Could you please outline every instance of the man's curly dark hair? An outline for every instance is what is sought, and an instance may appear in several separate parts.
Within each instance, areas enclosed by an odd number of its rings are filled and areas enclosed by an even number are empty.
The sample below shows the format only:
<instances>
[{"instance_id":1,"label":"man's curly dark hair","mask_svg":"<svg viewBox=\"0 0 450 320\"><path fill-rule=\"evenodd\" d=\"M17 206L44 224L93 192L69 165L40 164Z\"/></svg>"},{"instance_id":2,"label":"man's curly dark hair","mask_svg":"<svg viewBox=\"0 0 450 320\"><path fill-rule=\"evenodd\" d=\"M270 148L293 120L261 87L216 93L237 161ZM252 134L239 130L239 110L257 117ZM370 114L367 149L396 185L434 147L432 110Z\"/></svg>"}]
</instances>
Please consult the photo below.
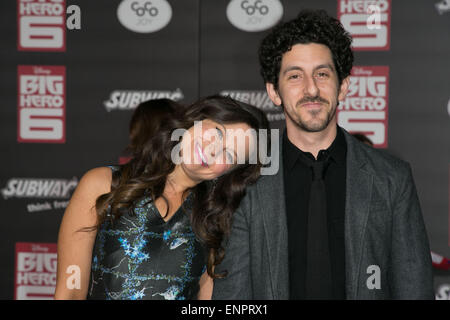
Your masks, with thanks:
<instances>
[{"instance_id":1,"label":"man's curly dark hair","mask_svg":"<svg viewBox=\"0 0 450 320\"><path fill-rule=\"evenodd\" d=\"M282 58L283 54L291 49L293 45L298 44L318 43L325 45L330 49L339 80L339 84L349 75L352 68L354 56L351 47L352 39L350 35L343 27L339 20L328 15L325 10L302 10L295 19L278 25L263 39L258 52L262 76L265 83L272 83L278 90L278 81Z\"/></svg>"}]
</instances>

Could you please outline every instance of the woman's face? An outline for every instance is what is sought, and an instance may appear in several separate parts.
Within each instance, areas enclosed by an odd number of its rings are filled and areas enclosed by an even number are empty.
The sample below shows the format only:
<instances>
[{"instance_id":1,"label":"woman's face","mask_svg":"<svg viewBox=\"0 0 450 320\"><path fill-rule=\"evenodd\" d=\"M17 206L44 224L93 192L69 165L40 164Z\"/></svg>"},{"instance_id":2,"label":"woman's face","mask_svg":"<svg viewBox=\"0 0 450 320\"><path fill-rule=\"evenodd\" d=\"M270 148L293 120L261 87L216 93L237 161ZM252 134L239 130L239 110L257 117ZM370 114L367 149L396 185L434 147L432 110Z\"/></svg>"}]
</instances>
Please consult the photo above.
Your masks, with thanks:
<instances>
[{"instance_id":1,"label":"woman's face","mask_svg":"<svg viewBox=\"0 0 450 320\"><path fill-rule=\"evenodd\" d=\"M224 174L240 164L249 163L249 156L256 148L256 131L245 123L221 124L209 119L206 119L201 121L197 121L194 126L187 130L184 135L181 143L182 167L187 175L194 181L212 180Z\"/></svg>"}]
</instances>

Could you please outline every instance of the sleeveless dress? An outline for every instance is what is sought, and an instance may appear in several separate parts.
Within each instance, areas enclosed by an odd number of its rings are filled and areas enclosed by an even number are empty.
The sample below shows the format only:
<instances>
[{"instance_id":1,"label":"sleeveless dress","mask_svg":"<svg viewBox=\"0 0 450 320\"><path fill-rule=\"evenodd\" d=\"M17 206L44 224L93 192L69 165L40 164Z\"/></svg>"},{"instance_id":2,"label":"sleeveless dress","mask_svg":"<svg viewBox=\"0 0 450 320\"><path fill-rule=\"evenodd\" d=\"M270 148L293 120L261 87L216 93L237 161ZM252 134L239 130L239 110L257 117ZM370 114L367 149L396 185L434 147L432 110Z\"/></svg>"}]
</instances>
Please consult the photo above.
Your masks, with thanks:
<instances>
[{"instance_id":1,"label":"sleeveless dress","mask_svg":"<svg viewBox=\"0 0 450 320\"><path fill-rule=\"evenodd\" d=\"M143 197L134 208L134 214L125 213L113 224L109 221L104 222L97 234L93 251L90 282L87 299L114 299L127 300L156 299L176 300L197 299L200 277L205 272L206 254L204 248L197 239L191 228L190 215L192 205L190 195L169 221L165 222L149 197ZM110 167L114 172L118 167Z\"/></svg>"}]
</instances>

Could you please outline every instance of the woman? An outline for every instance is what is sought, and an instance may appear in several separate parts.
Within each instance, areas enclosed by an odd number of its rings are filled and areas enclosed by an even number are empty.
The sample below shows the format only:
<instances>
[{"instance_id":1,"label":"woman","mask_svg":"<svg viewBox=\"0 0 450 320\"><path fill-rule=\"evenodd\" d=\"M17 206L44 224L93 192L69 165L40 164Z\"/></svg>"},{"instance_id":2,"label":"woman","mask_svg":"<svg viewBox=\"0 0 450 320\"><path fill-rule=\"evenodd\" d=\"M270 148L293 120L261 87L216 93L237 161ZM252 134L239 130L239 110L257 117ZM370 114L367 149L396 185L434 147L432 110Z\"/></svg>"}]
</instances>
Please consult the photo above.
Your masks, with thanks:
<instances>
[{"instance_id":1,"label":"woman","mask_svg":"<svg viewBox=\"0 0 450 320\"><path fill-rule=\"evenodd\" d=\"M191 105L162 125L159 132L150 139L138 155L123 167L97 168L86 173L81 180L66 210L61 224L58 242L58 264L55 299L210 299L212 291L212 278L223 276L214 274L214 266L220 263L224 255L222 240L229 233L232 213L236 210L244 194L247 185L255 182L260 173L261 164L259 160L252 162L258 143L257 134L249 135L243 134L269 128L264 114L256 108L222 96L212 96ZM78 288L72 281L74 276L66 270L73 270L73 266L79 267L81 277ZM181 143L177 139L177 132L182 138Z\"/></svg>"}]
</instances>

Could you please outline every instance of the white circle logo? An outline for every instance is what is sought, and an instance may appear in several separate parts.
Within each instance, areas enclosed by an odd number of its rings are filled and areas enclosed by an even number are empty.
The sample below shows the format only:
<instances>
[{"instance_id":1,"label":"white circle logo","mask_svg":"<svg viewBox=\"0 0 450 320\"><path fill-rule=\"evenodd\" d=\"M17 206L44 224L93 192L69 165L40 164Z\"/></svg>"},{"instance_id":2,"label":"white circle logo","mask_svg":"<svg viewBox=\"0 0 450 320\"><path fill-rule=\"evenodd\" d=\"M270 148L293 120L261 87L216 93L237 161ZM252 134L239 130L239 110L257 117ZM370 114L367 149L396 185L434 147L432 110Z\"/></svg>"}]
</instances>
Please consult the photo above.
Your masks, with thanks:
<instances>
[{"instance_id":1,"label":"white circle logo","mask_svg":"<svg viewBox=\"0 0 450 320\"><path fill-rule=\"evenodd\" d=\"M449 115L450 117L450 99L448 102L447 109Z\"/></svg>"},{"instance_id":2,"label":"white circle logo","mask_svg":"<svg viewBox=\"0 0 450 320\"><path fill-rule=\"evenodd\" d=\"M123 0L118 7L117 12L118 19L123 26L132 31L140 33L149 33L158 31L162 29L170 22L172 15L172 9L169 3L165 0Z\"/></svg>"},{"instance_id":3,"label":"white circle logo","mask_svg":"<svg viewBox=\"0 0 450 320\"><path fill-rule=\"evenodd\" d=\"M263 31L272 27L279 22L283 15L283 6L279 0L232 0L228 5L226 13L228 18L232 25L241 30L249 32L256 32Z\"/></svg>"}]
</instances>

